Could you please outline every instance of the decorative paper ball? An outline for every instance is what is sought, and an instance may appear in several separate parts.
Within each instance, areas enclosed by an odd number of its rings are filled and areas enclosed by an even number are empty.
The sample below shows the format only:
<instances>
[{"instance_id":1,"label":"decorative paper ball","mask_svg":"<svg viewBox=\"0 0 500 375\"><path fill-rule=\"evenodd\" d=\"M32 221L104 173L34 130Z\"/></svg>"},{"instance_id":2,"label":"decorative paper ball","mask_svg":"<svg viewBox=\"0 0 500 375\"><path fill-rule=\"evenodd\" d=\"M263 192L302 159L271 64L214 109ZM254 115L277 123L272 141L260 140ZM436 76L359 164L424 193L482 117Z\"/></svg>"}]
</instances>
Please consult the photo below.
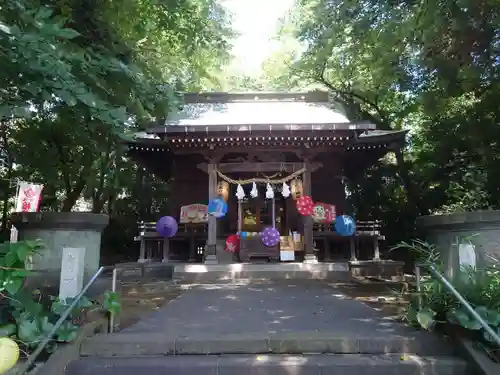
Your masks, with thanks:
<instances>
[{"instance_id":1,"label":"decorative paper ball","mask_svg":"<svg viewBox=\"0 0 500 375\"><path fill-rule=\"evenodd\" d=\"M16 342L10 338L6 337L0 337L0 374L4 374L13 367L17 362L19 358L20 352L19 348Z\"/></svg>"},{"instance_id":2,"label":"decorative paper ball","mask_svg":"<svg viewBox=\"0 0 500 375\"><path fill-rule=\"evenodd\" d=\"M222 198L218 197L210 200L208 206L208 214L213 216L217 218L220 218L226 215L228 208L227 204Z\"/></svg>"},{"instance_id":3,"label":"decorative paper ball","mask_svg":"<svg viewBox=\"0 0 500 375\"><path fill-rule=\"evenodd\" d=\"M240 240L236 234L234 234L227 237L226 242L225 251L227 251L233 253L237 252L239 250L239 246Z\"/></svg>"},{"instance_id":4,"label":"decorative paper ball","mask_svg":"<svg viewBox=\"0 0 500 375\"><path fill-rule=\"evenodd\" d=\"M248 234L247 232L241 232L240 234L240 238L244 239L247 238Z\"/></svg>"},{"instance_id":5,"label":"decorative paper ball","mask_svg":"<svg viewBox=\"0 0 500 375\"><path fill-rule=\"evenodd\" d=\"M339 235L344 236L352 236L355 232L356 229L355 220L351 217L347 215L344 215L337 217L334 226L335 230Z\"/></svg>"},{"instance_id":6,"label":"decorative paper ball","mask_svg":"<svg viewBox=\"0 0 500 375\"><path fill-rule=\"evenodd\" d=\"M176 233L178 229L178 225L176 219L171 216L164 216L157 221L156 226L156 230L160 236L167 238L175 236Z\"/></svg>"},{"instance_id":7,"label":"decorative paper ball","mask_svg":"<svg viewBox=\"0 0 500 375\"><path fill-rule=\"evenodd\" d=\"M280 241L280 234L279 232L276 228L270 227L263 229L261 236L262 241L265 246L270 247L276 246Z\"/></svg>"},{"instance_id":8,"label":"decorative paper ball","mask_svg":"<svg viewBox=\"0 0 500 375\"><path fill-rule=\"evenodd\" d=\"M311 197L309 196L303 196L296 200L296 206L299 213L300 214L304 216L311 216L313 212L313 207L314 205Z\"/></svg>"}]
</instances>

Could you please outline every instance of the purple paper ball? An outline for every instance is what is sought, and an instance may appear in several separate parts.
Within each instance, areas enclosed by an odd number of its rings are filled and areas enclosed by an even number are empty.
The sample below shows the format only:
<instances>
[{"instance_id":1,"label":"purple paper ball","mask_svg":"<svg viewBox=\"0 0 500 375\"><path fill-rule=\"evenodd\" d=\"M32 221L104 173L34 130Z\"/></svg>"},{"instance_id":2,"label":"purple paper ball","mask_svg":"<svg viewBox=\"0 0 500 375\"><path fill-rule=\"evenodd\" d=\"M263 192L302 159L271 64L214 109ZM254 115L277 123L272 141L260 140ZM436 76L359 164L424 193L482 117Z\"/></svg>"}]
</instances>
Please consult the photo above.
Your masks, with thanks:
<instances>
[{"instance_id":1,"label":"purple paper ball","mask_svg":"<svg viewBox=\"0 0 500 375\"><path fill-rule=\"evenodd\" d=\"M170 216L164 216L157 221L156 226L156 230L160 236L164 237L166 238L175 236L176 233L178 229L178 225L176 219Z\"/></svg>"},{"instance_id":2,"label":"purple paper ball","mask_svg":"<svg viewBox=\"0 0 500 375\"><path fill-rule=\"evenodd\" d=\"M264 229L261 233L261 238L264 245L268 247L272 247L277 245L280 241L280 234L279 232L276 228L270 227Z\"/></svg>"}]
</instances>

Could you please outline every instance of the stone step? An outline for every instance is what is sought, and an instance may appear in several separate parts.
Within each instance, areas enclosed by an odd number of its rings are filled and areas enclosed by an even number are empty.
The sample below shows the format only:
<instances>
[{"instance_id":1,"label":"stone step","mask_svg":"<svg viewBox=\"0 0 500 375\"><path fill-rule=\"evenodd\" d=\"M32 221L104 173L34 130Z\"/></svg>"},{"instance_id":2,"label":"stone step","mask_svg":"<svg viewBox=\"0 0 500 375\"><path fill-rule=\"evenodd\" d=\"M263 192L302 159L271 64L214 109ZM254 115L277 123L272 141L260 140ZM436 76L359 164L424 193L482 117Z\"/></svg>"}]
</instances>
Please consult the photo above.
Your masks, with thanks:
<instances>
[{"instance_id":1,"label":"stone step","mask_svg":"<svg viewBox=\"0 0 500 375\"><path fill-rule=\"evenodd\" d=\"M395 354L387 355L350 354L350 355L231 355L215 356L178 356L135 358L84 358L70 363L66 368L65 375L135 375L139 374L156 375L250 375L254 374L261 375L346 375L420 375L466 375L467 367L464 361L451 357L421 357L412 355L404 356Z\"/></svg>"},{"instance_id":2,"label":"stone step","mask_svg":"<svg viewBox=\"0 0 500 375\"><path fill-rule=\"evenodd\" d=\"M253 282L263 280L323 280L339 282L351 280L352 277L349 271L321 271L315 272L293 271L242 271L238 272L218 271L212 271L204 273L184 272L178 272L174 273L173 280L178 283L184 284L186 283L199 284L203 284L227 282Z\"/></svg>"},{"instance_id":3,"label":"stone step","mask_svg":"<svg viewBox=\"0 0 500 375\"><path fill-rule=\"evenodd\" d=\"M107 335L98 335L88 339L83 342L80 349L80 356L107 357L127 357L171 355L249 354L305 354L309 353L348 354L384 354L405 353L426 356L454 355L453 347L441 337L418 331L404 336L376 333L368 333L364 336L331 332L301 331L303 332L285 332L272 334L260 333L251 334L199 335L192 337L181 336L177 337L168 337L162 333L133 333L123 332Z\"/></svg>"},{"instance_id":4,"label":"stone step","mask_svg":"<svg viewBox=\"0 0 500 375\"><path fill-rule=\"evenodd\" d=\"M193 283L215 283L227 281L237 281L241 280L250 281L265 279L270 280L285 280L289 279L298 280L325 280L340 281L351 280L351 275L348 262L338 262L334 263L319 263L315 264L297 263L232 264L205 265L199 264L176 265L173 274L173 279L184 283L188 282Z\"/></svg>"}]
</instances>

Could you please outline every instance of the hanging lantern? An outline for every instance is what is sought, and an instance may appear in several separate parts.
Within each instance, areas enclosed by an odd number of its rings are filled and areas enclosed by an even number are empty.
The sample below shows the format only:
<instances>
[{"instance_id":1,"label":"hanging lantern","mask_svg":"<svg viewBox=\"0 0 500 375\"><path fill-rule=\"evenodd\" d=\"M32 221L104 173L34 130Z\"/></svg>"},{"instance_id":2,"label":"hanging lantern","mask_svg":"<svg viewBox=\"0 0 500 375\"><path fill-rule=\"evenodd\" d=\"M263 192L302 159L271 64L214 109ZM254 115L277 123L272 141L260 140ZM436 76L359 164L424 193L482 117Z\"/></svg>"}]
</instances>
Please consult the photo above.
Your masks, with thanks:
<instances>
[{"instance_id":1,"label":"hanging lantern","mask_svg":"<svg viewBox=\"0 0 500 375\"><path fill-rule=\"evenodd\" d=\"M225 181L221 181L218 183L217 192L218 196L222 197L226 202L228 201L229 191L229 184Z\"/></svg>"},{"instance_id":2,"label":"hanging lantern","mask_svg":"<svg viewBox=\"0 0 500 375\"><path fill-rule=\"evenodd\" d=\"M299 179L295 179L291 181L291 191L292 197L295 201L303 196L303 185L301 180Z\"/></svg>"}]
</instances>

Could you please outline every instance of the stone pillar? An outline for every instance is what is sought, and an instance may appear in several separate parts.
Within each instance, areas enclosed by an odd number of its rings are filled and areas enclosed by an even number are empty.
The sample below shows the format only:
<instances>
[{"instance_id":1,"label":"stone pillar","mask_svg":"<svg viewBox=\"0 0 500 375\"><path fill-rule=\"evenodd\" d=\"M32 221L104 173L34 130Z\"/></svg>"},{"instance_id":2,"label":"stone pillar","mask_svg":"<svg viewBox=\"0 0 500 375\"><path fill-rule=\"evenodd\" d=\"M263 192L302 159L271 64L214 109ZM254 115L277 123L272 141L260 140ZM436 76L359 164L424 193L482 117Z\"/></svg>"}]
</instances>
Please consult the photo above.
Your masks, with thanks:
<instances>
[{"instance_id":1,"label":"stone pillar","mask_svg":"<svg viewBox=\"0 0 500 375\"><path fill-rule=\"evenodd\" d=\"M32 267L35 272L33 276L28 277L27 281L33 288L38 285L53 286L59 286L63 255L63 249L67 248L78 249L84 249L83 266L83 272L84 284L95 274L100 265L101 232L109 224L109 216L102 214L98 214L78 212L26 212L12 214L11 220L19 232L19 241L40 239L47 247L32 257ZM36 271L40 271L38 275Z\"/></svg>"},{"instance_id":2,"label":"stone pillar","mask_svg":"<svg viewBox=\"0 0 500 375\"><path fill-rule=\"evenodd\" d=\"M170 240L168 238L164 238L163 243L162 253L163 253L162 259L162 263L168 263L169 261L169 260Z\"/></svg>"},{"instance_id":3,"label":"stone pillar","mask_svg":"<svg viewBox=\"0 0 500 375\"><path fill-rule=\"evenodd\" d=\"M144 238L144 237L141 236L140 245L140 253L138 261L138 263L145 263L146 259L146 242Z\"/></svg>"},{"instance_id":4,"label":"stone pillar","mask_svg":"<svg viewBox=\"0 0 500 375\"><path fill-rule=\"evenodd\" d=\"M204 264L218 264L216 253L217 227L217 219L213 216L209 214L208 221L208 232L206 248L205 259ZM217 178L216 165L212 161L208 165L208 173L209 187L208 191L209 199L212 199L216 197L217 187Z\"/></svg>"},{"instance_id":5,"label":"stone pillar","mask_svg":"<svg viewBox=\"0 0 500 375\"><path fill-rule=\"evenodd\" d=\"M351 236L349 240L350 250L350 261L357 261L356 250L356 240L354 236Z\"/></svg>"},{"instance_id":6,"label":"stone pillar","mask_svg":"<svg viewBox=\"0 0 500 375\"><path fill-rule=\"evenodd\" d=\"M305 254L304 259L304 263L318 263L317 257L314 252L313 239L313 220L311 216L304 216L303 219L303 224ZM304 165L305 171L303 177L303 188L305 196L311 196L312 187L311 182L311 164L309 159L306 159Z\"/></svg>"},{"instance_id":7,"label":"stone pillar","mask_svg":"<svg viewBox=\"0 0 500 375\"><path fill-rule=\"evenodd\" d=\"M378 235L375 235L373 239L374 255L373 261L374 260L380 260L380 256L379 243Z\"/></svg>"}]
</instances>

